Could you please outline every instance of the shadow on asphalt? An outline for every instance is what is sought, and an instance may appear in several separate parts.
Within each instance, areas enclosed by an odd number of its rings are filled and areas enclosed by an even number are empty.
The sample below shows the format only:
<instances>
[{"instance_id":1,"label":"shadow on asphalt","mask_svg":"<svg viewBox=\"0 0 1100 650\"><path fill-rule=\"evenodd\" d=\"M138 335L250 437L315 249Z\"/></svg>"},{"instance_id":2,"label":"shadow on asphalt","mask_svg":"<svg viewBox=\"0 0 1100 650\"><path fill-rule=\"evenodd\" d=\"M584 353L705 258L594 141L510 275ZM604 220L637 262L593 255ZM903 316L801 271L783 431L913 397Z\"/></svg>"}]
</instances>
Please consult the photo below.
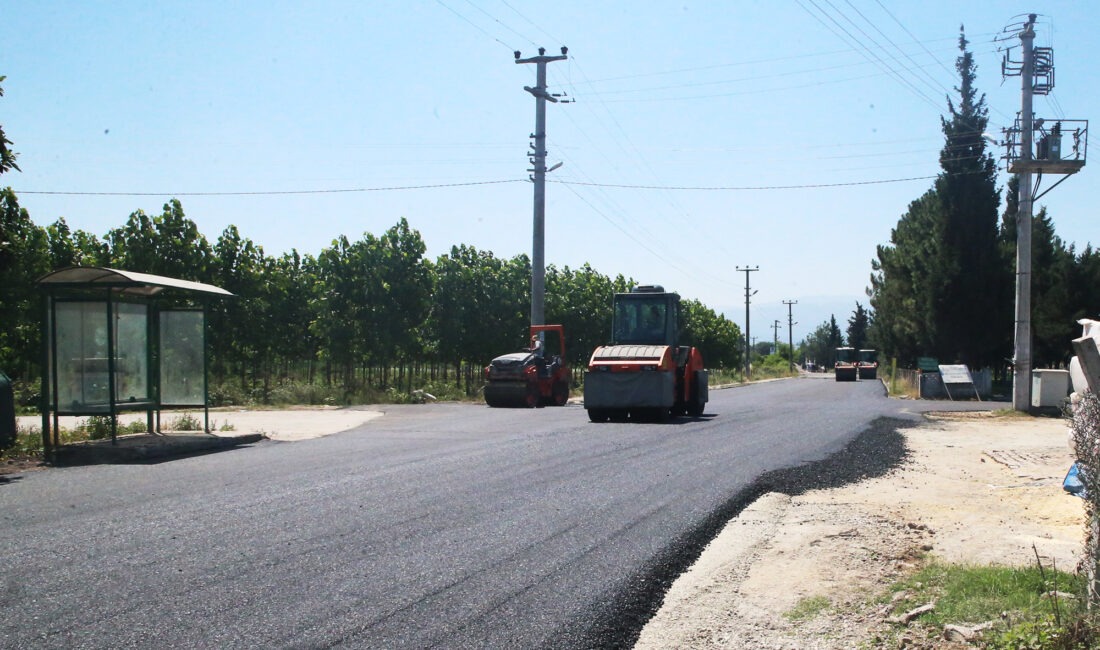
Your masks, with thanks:
<instances>
[{"instance_id":1,"label":"shadow on asphalt","mask_svg":"<svg viewBox=\"0 0 1100 650\"><path fill-rule=\"evenodd\" d=\"M658 610L667 591L675 580L696 561L704 549L731 520L758 498L771 491L796 496L810 490L840 487L869 478L880 477L901 466L909 456L902 430L917 426L920 420L879 418L842 450L825 459L762 474L750 487L738 494L696 527L664 550L650 565L631 578L614 602L608 604L596 615L594 624L582 635L582 647L631 648L637 640L643 627Z\"/></svg>"},{"instance_id":2,"label":"shadow on asphalt","mask_svg":"<svg viewBox=\"0 0 1100 650\"><path fill-rule=\"evenodd\" d=\"M65 445L58 448L50 465L65 467L106 464L111 465L149 465L228 451L260 442L264 437L260 434L249 434L225 437L207 434L138 434L119 437L117 441L101 440Z\"/></svg>"}]
</instances>

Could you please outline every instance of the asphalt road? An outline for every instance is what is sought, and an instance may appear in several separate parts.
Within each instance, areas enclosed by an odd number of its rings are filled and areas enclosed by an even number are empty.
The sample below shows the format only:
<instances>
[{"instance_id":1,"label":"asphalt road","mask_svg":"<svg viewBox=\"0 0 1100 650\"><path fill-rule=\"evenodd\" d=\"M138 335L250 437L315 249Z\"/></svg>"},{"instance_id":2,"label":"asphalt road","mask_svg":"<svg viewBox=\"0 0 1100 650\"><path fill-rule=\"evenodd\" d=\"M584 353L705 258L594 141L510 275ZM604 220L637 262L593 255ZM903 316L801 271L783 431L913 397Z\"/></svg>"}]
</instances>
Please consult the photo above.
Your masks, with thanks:
<instances>
[{"instance_id":1,"label":"asphalt road","mask_svg":"<svg viewBox=\"0 0 1100 650\"><path fill-rule=\"evenodd\" d=\"M899 418L919 403L885 399L879 383L800 379L713 391L704 416L665 424L589 423L581 406L528 410L452 404L384 408L387 414L351 432L295 443L262 442L252 447L153 464L63 468L23 474L0 484L0 648L227 648L330 647L353 648L573 648L629 646L672 579L688 566L712 535L754 495L754 482L764 472L829 457L883 418Z\"/></svg>"}]
</instances>

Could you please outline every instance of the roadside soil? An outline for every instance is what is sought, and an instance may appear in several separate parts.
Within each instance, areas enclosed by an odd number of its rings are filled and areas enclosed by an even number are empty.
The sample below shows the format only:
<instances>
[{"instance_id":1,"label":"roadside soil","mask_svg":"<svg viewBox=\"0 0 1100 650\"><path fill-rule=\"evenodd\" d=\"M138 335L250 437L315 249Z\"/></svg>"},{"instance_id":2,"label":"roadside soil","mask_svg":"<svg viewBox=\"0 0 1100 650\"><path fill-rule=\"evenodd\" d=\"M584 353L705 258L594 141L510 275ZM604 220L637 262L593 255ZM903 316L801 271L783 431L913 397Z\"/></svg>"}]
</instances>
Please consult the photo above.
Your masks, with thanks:
<instances>
[{"instance_id":1,"label":"roadside soil","mask_svg":"<svg viewBox=\"0 0 1100 650\"><path fill-rule=\"evenodd\" d=\"M810 491L794 497L775 492L764 495L728 524L690 569L673 584L659 611L643 630L635 649L685 648L690 649L736 648L809 650L898 647L897 625L888 623L881 604L874 601L891 583L917 568L925 555L947 562L980 565L1035 565L1037 551L1045 566L1074 571L1084 546L1084 503L1061 490L1061 482L1073 460L1063 419L997 416L986 413L928 415L926 424L903 431L910 456L901 467L883 476L833 489ZM960 648L968 646L907 635L904 648ZM793 621L789 614L809 598L829 603L815 615Z\"/></svg>"}]
</instances>

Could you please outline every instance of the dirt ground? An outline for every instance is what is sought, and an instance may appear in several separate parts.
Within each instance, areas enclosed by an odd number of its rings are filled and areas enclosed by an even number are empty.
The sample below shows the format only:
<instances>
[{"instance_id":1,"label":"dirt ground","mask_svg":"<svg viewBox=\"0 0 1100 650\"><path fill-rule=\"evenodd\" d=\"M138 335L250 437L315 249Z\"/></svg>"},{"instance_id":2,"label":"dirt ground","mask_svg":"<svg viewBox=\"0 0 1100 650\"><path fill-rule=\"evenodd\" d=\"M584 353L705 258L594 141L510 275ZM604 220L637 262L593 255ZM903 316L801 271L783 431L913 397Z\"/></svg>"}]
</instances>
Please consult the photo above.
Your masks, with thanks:
<instances>
[{"instance_id":1,"label":"dirt ground","mask_svg":"<svg viewBox=\"0 0 1100 650\"><path fill-rule=\"evenodd\" d=\"M660 611L644 628L635 649L693 648L822 649L893 646L877 640L889 625L871 598L914 566L923 552L949 562L976 564L1035 565L1035 548L1046 565L1073 572L1084 546L1084 503L1061 490L1061 482L1072 461L1065 422L1055 418L999 417L976 413L931 417L925 425L904 431L911 456L904 466L888 475L840 488L808 492L796 497L770 492L745 510L709 545L696 564L673 584ZM822 597L830 603L817 615L795 622L785 615L806 599Z\"/></svg>"}]
</instances>

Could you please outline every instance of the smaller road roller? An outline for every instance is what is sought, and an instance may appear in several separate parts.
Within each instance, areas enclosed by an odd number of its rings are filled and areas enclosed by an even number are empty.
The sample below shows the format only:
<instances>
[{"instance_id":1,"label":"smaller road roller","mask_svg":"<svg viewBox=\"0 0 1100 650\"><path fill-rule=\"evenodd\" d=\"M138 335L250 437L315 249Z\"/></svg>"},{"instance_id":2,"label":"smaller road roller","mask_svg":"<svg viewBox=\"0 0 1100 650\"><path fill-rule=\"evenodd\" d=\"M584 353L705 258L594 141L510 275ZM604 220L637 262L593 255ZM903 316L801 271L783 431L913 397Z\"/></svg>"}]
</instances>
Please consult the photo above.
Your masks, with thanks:
<instances>
[{"instance_id":1,"label":"smaller road roller","mask_svg":"<svg viewBox=\"0 0 1100 650\"><path fill-rule=\"evenodd\" d=\"M519 407L534 408L548 405L564 406L569 398L571 374L565 360L565 340L563 327L559 325L535 325L530 327L531 345L521 351L499 356L492 360L484 371L485 383L484 396L489 407ZM553 354L547 353L544 338L547 333L557 333L557 347Z\"/></svg>"}]
</instances>

